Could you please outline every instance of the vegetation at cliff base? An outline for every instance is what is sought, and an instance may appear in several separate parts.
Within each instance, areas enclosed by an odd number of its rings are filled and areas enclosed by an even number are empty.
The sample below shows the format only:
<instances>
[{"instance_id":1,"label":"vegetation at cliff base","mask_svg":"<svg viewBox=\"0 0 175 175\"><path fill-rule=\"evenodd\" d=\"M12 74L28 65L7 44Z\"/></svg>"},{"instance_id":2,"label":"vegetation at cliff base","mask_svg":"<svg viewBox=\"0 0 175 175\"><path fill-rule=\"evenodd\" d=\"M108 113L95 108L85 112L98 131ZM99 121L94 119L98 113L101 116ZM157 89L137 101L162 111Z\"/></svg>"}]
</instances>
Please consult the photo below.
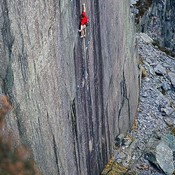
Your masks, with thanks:
<instances>
[{"instance_id":1,"label":"vegetation at cliff base","mask_svg":"<svg viewBox=\"0 0 175 175\"><path fill-rule=\"evenodd\" d=\"M0 175L41 175L41 174L37 168L32 158L31 159L31 154L27 148L23 145L19 145L15 147L12 145L14 145L13 141L14 139L12 133L9 131L8 130L4 132L5 125L4 120L5 116L12 108L11 104L9 103L8 99L5 95L1 95L0 98Z\"/></svg>"}]
</instances>

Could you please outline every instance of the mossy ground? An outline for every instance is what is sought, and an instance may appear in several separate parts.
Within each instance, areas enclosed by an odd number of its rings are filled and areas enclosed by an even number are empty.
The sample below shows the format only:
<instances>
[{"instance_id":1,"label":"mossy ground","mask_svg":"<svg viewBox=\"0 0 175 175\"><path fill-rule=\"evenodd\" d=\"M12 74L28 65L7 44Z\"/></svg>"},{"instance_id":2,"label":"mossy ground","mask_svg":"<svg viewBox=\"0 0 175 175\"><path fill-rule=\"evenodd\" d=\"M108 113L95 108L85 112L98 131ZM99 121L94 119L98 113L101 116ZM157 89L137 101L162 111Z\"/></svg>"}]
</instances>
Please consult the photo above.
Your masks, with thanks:
<instances>
[{"instance_id":1,"label":"mossy ground","mask_svg":"<svg viewBox=\"0 0 175 175\"><path fill-rule=\"evenodd\" d=\"M121 164L117 163L116 163L114 158L111 158L110 160L101 174L102 175L136 175L136 173L131 171L126 167Z\"/></svg>"},{"instance_id":2,"label":"mossy ground","mask_svg":"<svg viewBox=\"0 0 175 175\"><path fill-rule=\"evenodd\" d=\"M115 162L114 158L112 158L108 163L105 168L101 174L102 175L118 175L125 174L127 172L127 168L122 165L119 164Z\"/></svg>"},{"instance_id":3,"label":"mossy ground","mask_svg":"<svg viewBox=\"0 0 175 175\"><path fill-rule=\"evenodd\" d=\"M131 129L132 130L137 130L138 126L137 125L137 117L135 116Z\"/></svg>"},{"instance_id":4,"label":"mossy ground","mask_svg":"<svg viewBox=\"0 0 175 175\"><path fill-rule=\"evenodd\" d=\"M145 68L143 66L141 71L142 75L142 79L143 78L147 77L147 73Z\"/></svg>"}]
</instances>

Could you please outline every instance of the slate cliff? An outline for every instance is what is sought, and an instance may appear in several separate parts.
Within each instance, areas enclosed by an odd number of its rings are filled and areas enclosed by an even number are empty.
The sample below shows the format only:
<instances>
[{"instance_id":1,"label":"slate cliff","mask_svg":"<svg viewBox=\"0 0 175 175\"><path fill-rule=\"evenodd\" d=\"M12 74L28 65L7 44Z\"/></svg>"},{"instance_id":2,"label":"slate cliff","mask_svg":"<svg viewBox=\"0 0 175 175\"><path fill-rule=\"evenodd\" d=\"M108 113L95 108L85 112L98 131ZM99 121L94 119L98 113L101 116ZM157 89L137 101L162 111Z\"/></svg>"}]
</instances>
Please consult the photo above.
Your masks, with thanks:
<instances>
[{"instance_id":1,"label":"slate cliff","mask_svg":"<svg viewBox=\"0 0 175 175\"><path fill-rule=\"evenodd\" d=\"M153 0L150 8L146 14L144 16L142 22L142 32L146 32L147 33L157 42L157 44L168 49L168 50L172 52L171 56L175 56L175 20L174 16L175 10L175 1L173 0Z\"/></svg>"},{"instance_id":2,"label":"slate cliff","mask_svg":"<svg viewBox=\"0 0 175 175\"><path fill-rule=\"evenodd\" d=\"M100 173L107 162L111 155L114 140L117 135L127 131L130 127L136 113L138 94L138 75L133 22L130 17L129 4L128 0L108 0L86 1L87 13L90 19L90 24L87 30L87 36L85 40L81 40L78 33L79 17L81 10L81 1L75 0L47 0L49 1L41 0L34 1L22 0L0 0L0 14L1 18L0 25L1 32L0 37L0 78L1 92L7 94L10 98L14 110L7 118L7 126L13 130L13 133L32 149L34 157L39 166L45 175L96 175Z\"/></svg>"}]
</instances>

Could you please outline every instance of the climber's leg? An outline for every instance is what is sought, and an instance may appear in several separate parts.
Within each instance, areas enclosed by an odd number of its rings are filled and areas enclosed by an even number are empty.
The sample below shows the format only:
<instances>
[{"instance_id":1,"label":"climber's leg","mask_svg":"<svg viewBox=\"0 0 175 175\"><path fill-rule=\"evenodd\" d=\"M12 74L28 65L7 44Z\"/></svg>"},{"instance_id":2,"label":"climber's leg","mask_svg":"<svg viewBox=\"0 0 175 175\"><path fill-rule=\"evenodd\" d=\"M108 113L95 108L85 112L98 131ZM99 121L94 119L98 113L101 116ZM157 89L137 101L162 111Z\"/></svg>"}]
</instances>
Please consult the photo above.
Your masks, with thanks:
<instances>
[{"instance_id":1,"label":"climber's leg","mask_svg":"<svg viewBox=\"0 0 175 175\"><path fill-rule=\"evenodd\" d=\"M86 27L85 25L84 32L84 37L86 37Z\"/></svg>"},{"instance_id":2,"label":"climber's leg","mask_svg":"<svg viewBox=\"0 0 175 175\"><path fill-rule=\"evenodd\" d=\"M77 31L82 32L82 25L80 25L80 29Z\"/></svg>"},{"instance_id":3,"label":"climber's leg","mask_svg":"<svg viewBox=\"0 0 175 175\"><path fill-rule=\"evenodd\" d=\"M86 25L81 25L81 38L85 37L86 33Z\"/></svg>"},{"instance_id":4,"label":"climber's leg","mask_svg":"<svg viewBox=\"0 0 175 175\"><path fill-rule=\"evenodd\" d=\"M84 29L82 29L81 34L81 38L85 37L84 36Z\"/></svg>"}]
</instances>

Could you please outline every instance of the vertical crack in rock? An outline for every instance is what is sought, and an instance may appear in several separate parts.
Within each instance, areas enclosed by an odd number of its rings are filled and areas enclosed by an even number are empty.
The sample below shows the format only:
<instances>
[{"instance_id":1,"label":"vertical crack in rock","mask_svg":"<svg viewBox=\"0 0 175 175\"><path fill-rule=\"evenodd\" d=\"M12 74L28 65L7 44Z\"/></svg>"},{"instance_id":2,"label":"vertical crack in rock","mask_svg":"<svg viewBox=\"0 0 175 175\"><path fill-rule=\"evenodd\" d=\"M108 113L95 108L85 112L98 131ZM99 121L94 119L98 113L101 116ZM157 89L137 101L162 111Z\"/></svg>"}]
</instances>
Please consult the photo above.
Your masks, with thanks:
<instances>
[{"instance_id":1,"label":"vertical crack in rock","mask_svg":"<svg viewBox=\"0 0 175 175\"><path fill-rule=\"evenodd\" d=\"M87 68L85 73L86 95L86 107L88 111L87 114L88 112L88 125L87 125L89 130L88 147L89 157L89 161L90 169L92 169L95 162L95 161L99 161L96 158L96 149L98 148L95 148L94 141L96 139L95 136L95 131L93 125L94 125L93 123L93 119L92 102L91 94L90 79L90 73L89 66L88 62L89 64L89 59L90 59L88 54L87 54L89 50L88 49L87 47L86 54L86 65L85 65Z\"/></svg>"},{"instance_id":2,"label":"vertical crack in rock","mask_svg":"<svg viewBox=\"0 0 175 175\"><path fill-rule=\"evenodd\" d=\"M7 47L9 55L8 55L10 60L11 56L12 48L12 46L14 42L14 37L12 36L10 24L9 14L7 13L9 13L8 10L7 2L6 0L2 0L1 4L2 8L2 13L4 22L3 23L3 27L1 33L2 31L3 43L4 41L4 46Z\"/></svg>"},{"instance_id":3,"label":"vertical crack in rock","mask_svg":"<svg viewBox=\"0 0 175 175\"><path fill-rule=\"evenodd\" d=\"M75 43L75 46L73 50L74 58L75 69L76 87L76 100L73 100L76 101L75 110L74 110L74 101L73 103L71 108L73 109L71 112L72 122L72 124L74 128L71 129L73 129L75 133L74 140L78 141L77 142L77 149L76 153L79 159L80 160L77 160L79 165L77 166L79 172L80 170L79 174L83 173L82 172L82 167L83 161L81 156L80 155L82 148L81 147L83 134L81 130L80 123L84 120L82 119L84 114L83 108L82 91L82 84L81 86L83 74L82 57L82 52L81 47L78 46L82 43L80 41L79 39L76 45ZM77 134L80 132L82 134Z\"/></svg>"},{"instance_id":4,"label":"vertical crack in rock","mask_svg":"<svg viewBox=\"0 0 175 175\"><path fill-rule=\"evenodd\" d=\"M58 174L60 174L60 170L59 165L62 163L59 161L58 154L57 146L54 134L52 130L52 126L50 124L49 119L49 115L47 112L47 118L50 129L50 131L52 136L52 140L53 144L51 145L53 145L53 149L55 157L55 161L57 168Z\"/></svg>"},{"instance_id":5,"label":"vertical crack in rock","mask_svg":"<svg viewBox=\"0 0 175 175\"><path fill-rule=\"evenodd\" d=\"M20 30L21 44L21 53L19 53L18 60L19 65L20 63L20 67L23 79L24 84L26 84L28 81L28 75L29 77L28 72L28 66L29 68L28 64L27 55L24 48L24 42L23 33L22 33L20 25L18 23L19 32Z\"/></svg>"},{"instance_id":6,"label":"vertical crack in rock","mask_svg":"<svg viewBox=\"0 0 175 175\"><path fill-rule=\"evenodd\" d=\"M92 123L92 119L90 122L90 115L89 110L90 106L88 104L88 99L89 95L90 95L88 91L89 87L87 82L88 66L87 61L86 48L85 43L85 39L83 39L82 42L82 77L81 81L82 85L82 92L81 90L82 95L82 99L84 104L83 105L84 113L83 115L85 124L86 132L84 133L85 141L88 143L91 137L91 131L90 123ZM89 146L90 145L86 144L85 148L87 153L89 156L86 156L85 160L86 162L87 169L87 173L90 174L91 165L90 156Z\"/></svg>"},{"instance_id":7,"label":"vertical crack in rock","mask_svg":"<svg viewBox=\"0 0 175 175\"><path fill-rule=\"evenodd\" d=\"M98 45L98 49L96 53L96 58L98 58L96 65L97 63L97 70L95 71L98 71L98 81L99 81L97 85L99 89L99 103L101 103L101 107L102 127L104 127L104 130L102 130L102 136L106 136L105 133L106 133L105 130L105 123L104 112L103 108L104 110L103 99L103 67L102 52L101 53L102 48L101 37L100 20L100 11L99 0L97 0L95 5L96 7L96 21L97 19L96 23L98 26L97 30L97 34L95 34L96 38L96 40L95 44ZM106 138L105 139L106 141Z\"/></svg>"},{"instance_id":8,"label":"vertical crack in rock","mask_svg":"<svg viewBox=\"0 0 175 175\"><path fill-rule=\"evenodd\" d=\"M125 77L124 73L124 69L123 71L123 79L120 84L121 94L122 99L121 104L121 106L119 110L118 117L118 122L119 134L120 134L122 130L123 133L123 129L124 131L129 127L125 128L123 128L124 126L125 127L127 124L130 128L131 121L130 112L130 108L129 99L127 95L127 89ZM129 119L128 124L126 123L121 126L122 125L119 123L123 121L121 120L126 120L126 119L127 116L123 116L125 115L125 111L128 115ZM125 117L125 119L123 119L124 117ZM121 128L122 126L122 128L121 130Z\"/></svg>"},{"instance_id":9,"label":"vertical crack in rock","mask_svg":"<svg viewBox=\"0 0 175 175\"><path fill-rule=\"evenodd\" d=\"M78 141L80 145L82 138L87 144L83 146L85 146L86 154L88 155L84 160L86 163L87 170L87 174L91 174L91 169L97 172L103 167L107 160L106 134L104 110L103 107L103 66L101 49L101 45L100 32L101 32L100 25L100 17L99 2L97 1L95 2L91 2L91 6L93 7L92 12L94 16L94 23L99 27L93 27L93 34L92 36L94 52L94 58L90 58L94 61L93 67L94 66L93 70L94 74L94 81L92 85L90 83L90 76L91 72L89 70L89 51L86 47L87 44L84 39L80 41L78 41L78 45L83 45L80 47L76 46L74 50L75 64L75 72L77 85L77 98L78 118L82 118L76 122L84 123L84 130ZM93 108L92 103L91 94L93 93L94 95L94 106ZM95 145L94 143L96 139L99 139L99 145ZM91 92L91 88L94 84L94 91L95 92ZM96 123L93 123L93 115L95 115L95 119ZM99 162L97 166L95 161ZM101 140L101 136L103 137L102 142ZM91 111L94 110L95 114ZM99 126L100 125L103 127L99 128ZM82 151L80 146L79 150ZM97 151L101 151L98 154ZM81 160L80 164L83 162ZM93 166L96 165L96 167ZM95 131L94 129L95 126Z\"/></svg>"},{"instance_id":10,"label":"vertical crack in rock","mask_svg":"<svg viewBox=\"0 0 175 175\"><path fill-rule=\"evenodd\" d=\"M75 102L75 98L74 98L71 105L71 116L72 128L72 132L74 137L73 139L74 153L76 165L77 168L79 173L80 173L80 166L79 168L80 162L79 158L80 156L79 149L78 140L78 136L77 125L76 110Z\"/></svg>"},{"instance_id":11,"label":"vertical crack in rock","mask_svg":"<svg viewBox=\"0 0 175 175\"><path fill-rule=\"evenodd\" d=\"M109 117L108 110L108 105L107 103L105 112L106 122L106 127L107 125L106 131L106 135L109 136L110 136L110 133L109 126L110 128L109 124L109 120L108 122ZM109 143L112 143L111 137L107 137L108 140L106 141L107 143L107 149L111 151L110 154L112 153L112 152L109 147L110 147Z\"/></svg>"},{"instance_id":12,"label":"vertical crack in rock","mask_svg":"<svg viewBox=\"0 0 175 175\"><path fill-rule=\"evenodd\" d=\"M19 117L17 120L17 124L20 137L23 138L24 138L23 135L24 137L24 133L22 128L21 123L19 120ZM20 110L18 106L15 110L16 111L16 115L19 116L19 112Z\"/></svg>"},{"instance_id":13,"label":"vertical crack in rock","mask_svg":"<svg viewBox=\"0 0 175 175\"><path fill-rule=\"evenodd\" d=\"M55 141L55 137L54 136L52 132L52 134L53 146L55 158L56 163L58 171L58 175L59 173L59 166L57 165L59 165L57 153L57 146Z\"/></svg>"},{"instance_id":14,"label":"vertical crack in rock","mask_svg":"<svg viewBox=\"0 0 175 175\"><path fill-rule=\"evenodd\" d=\"M4 47L5 53L6 51L6 56L8 61L7 62L7 67L5 79L3 81L3 90L10 98L11 101L13 95L12 94L13 79L13 72L11 66L11 58L12 48L14 41L14 37L12 36L10 24L9 14L8 9L7 2L6 0L2 0L1 4L2 10L2 16L4 21L3 22L3 27L1 31L3 39Z\"/></svg>"},{"instance_id":15,"label":"vertical crack in rock","mask_svg":"<svg viewBox=\"0 0 175 175\"><path fill-rule=\"evenodd\" d=\"M105 124L107 119L106 120L106 116L104 114L103 87L104 86L103 81L104 76L103 73L103 65L102 52L101 33L101 27L100 23L101 19L100 2L99 0L98 0L94 2L93 1L94 11L94 17L95 15L94 22L97 27L93 27L93 34L94 54L94 76L95 96L95 102L96 108L95 106L96 115L95 113L98 123L100 124L97 126L101 125L101 128L98 128L99 136L100 137L102 136L100 143L101 144L100 147L101 151L100 152L99 162L102 162L98 165L100 165L99 170L104 165L109 157L109 151L107 145L107 139L106 135L107 129Z\"/></svg>"},{"instance_id":16,"label":"vertical crack in rock","mask_svg":"<svg viewBox=\"0 0 175 175\"><path fill-rule=\"evenodd\" d=\"M12 99L14 104L15 104L14 109L14 111L13 111L15 115L16 117L17 115L16 121L18 129L18 132L22 142L28 145L29 147L31 144L28 140L27 138L29 137L26 135L26 128L22 121L23 116L22 116L20 107L20 103L19 105L14 99Z\"/></svg>"}]
</instances>

